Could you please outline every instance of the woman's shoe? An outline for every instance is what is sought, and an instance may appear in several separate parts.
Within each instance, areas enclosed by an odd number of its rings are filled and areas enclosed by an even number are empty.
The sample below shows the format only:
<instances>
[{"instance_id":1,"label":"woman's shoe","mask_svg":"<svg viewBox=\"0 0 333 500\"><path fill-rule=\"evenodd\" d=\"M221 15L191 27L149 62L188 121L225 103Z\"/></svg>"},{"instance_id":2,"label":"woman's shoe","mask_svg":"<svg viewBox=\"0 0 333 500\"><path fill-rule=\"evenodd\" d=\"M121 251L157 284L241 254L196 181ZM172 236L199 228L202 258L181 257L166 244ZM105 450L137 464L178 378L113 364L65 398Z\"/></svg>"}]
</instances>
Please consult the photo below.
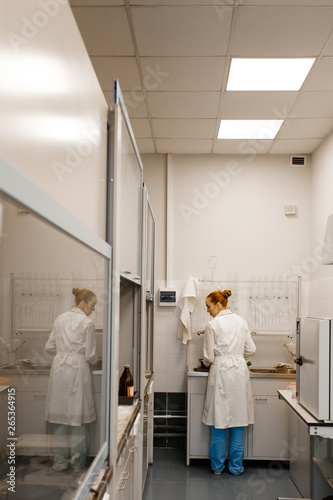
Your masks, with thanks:
<instances>
[{"instance_id":1,"label":"woman's shoe","mask_svg":"<svg viewBox=\"0 0 333 500\"><path fill-rule=\"evenodd\" d=\"M215 476L219 476L223 473L221 472L219 472L215 470L212 470L212 471Z\"/></svg>"}]
</instances>

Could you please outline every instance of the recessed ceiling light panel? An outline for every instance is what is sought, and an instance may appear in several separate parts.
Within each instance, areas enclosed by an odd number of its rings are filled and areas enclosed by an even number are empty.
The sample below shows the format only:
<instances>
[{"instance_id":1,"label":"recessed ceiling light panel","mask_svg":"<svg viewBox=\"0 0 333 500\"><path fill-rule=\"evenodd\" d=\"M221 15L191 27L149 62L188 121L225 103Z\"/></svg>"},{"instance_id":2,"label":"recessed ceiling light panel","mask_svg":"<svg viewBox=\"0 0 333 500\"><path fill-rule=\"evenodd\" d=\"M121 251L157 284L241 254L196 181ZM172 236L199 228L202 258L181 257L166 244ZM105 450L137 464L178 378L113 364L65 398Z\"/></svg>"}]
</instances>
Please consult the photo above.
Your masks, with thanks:
<instances>
[{"instance_id":1,"label":"recessed ceiling light panel","mask_svg":"<svg viewBox=\"0 0 333 500\"><path fill-rule=\"evenodd\" d=\"M221 120L218 136L217 139L258 139L262 140L269 139L274 139L280 128L284 120Z\"/></svg>"},{"instance_id":2,"label":"recessed ceiling light panel","mask_svg":"<svg viewBox=\"0 0 333 500\"><path fill-rule=\"evenodd\" d=\"M268 59L259 59L233 58L231 63L226 91L296 91L300 89L316 58Z\"/></svg>"}]
</instances>

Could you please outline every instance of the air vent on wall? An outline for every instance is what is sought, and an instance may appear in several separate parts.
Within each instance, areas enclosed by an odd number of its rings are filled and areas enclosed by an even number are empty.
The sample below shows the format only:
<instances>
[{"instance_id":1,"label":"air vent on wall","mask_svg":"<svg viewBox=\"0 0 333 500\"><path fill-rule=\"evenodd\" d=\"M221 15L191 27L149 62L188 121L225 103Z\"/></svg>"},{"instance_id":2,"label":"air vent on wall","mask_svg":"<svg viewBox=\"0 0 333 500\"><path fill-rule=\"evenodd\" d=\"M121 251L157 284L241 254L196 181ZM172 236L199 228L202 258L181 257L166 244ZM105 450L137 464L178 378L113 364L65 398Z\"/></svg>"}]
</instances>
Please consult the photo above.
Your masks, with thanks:
<instances>
[{"instance_id":1,"label":"air vent on wall","mask_svg":"<svg viewBox=\"0 0 333 500\"><path fill-rule=\"evenodd\" d=\"M305 167L306 165L306 156L304 155L291 155L290 158L290 166L295 167Z\"/></svg>"}]
</instances>

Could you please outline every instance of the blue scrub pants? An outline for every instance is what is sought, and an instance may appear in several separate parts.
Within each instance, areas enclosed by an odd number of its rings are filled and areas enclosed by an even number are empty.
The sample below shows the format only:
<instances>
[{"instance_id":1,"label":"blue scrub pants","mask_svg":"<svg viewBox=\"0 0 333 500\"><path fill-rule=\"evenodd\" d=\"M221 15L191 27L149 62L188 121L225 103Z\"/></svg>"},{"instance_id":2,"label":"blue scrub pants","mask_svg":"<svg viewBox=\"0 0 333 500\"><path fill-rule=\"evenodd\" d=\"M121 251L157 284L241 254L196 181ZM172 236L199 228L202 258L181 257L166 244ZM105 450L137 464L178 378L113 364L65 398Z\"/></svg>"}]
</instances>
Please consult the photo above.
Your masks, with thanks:
<instances>
[{"instance_id":1,"label":"blue scrub pants","mask_svg":"<svg viewBox=\"0 0 333 500\"><path fill-rule=\"evenodd\" d=\"M244 470L242 463L244 454L244 427L234 427L230 429L230 436L229 455L228 466L230 473L237 475L241 474ZM222 472L225 468L224 463L226 456L226 433L227 429L217 429L213 426L210 426L211 434L210 457L212 471Z\"/></svg>"}]
</instances>

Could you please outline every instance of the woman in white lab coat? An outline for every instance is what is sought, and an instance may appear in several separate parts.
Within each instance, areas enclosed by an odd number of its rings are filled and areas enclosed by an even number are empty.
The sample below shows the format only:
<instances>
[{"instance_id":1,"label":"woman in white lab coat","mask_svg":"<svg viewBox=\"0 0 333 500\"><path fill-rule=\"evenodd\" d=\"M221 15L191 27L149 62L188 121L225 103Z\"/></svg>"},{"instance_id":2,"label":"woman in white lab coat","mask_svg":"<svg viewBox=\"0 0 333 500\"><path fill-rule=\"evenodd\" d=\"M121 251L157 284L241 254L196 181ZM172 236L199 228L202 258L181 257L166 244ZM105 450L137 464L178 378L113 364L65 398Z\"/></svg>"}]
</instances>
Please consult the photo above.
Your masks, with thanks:
<instances>
[{"instance_id":1,"label":"woman in white lab coat","mask_svg":"<svg viewBox=\"0 0 333 500\"><path fill-rule=\"evenodd\" d=\"M88 316L94 311L97 300L92 290L73 288L72 292L75 296L75 307L56 318L52 331L45 347L48 352L56 355L51 368L46 399L46 418L52 425L52 442L54 457L54 463L53 468L58 471L62 471L68 468L70 461L68 446L68 440L71 440L71 451L72 465L74 469L82 469L85 465L87 450L87 425L96 419L96 415L92 389L91 374L89 365L97 362L96 354L95 327L92 321Z\"/></svg>"},{"instance_id":2,"label":"woman in white lab coat","mask_svg":"<svg viewBox=\"0 0 333 500\"><path fill-rule=\"evenodd\" d=\"M226 456L226 429L230 428L230 438L228 468L231 474L238 475L243 474L244 438L244 427L254 423L254 414L252 394L248 369L244 356L249 356L255 353L256 349L245 320L227 309L228 298L231 294L230 290L218 291L213 292L207 296L206 301L207 310L213 318L206 326L204 344L204 362L206 366L210 366L202 421L211 428L211 441L210 450L211 468L215 475L220 475L225 467L224 463Z\"/></svg>"}]
</instances>

